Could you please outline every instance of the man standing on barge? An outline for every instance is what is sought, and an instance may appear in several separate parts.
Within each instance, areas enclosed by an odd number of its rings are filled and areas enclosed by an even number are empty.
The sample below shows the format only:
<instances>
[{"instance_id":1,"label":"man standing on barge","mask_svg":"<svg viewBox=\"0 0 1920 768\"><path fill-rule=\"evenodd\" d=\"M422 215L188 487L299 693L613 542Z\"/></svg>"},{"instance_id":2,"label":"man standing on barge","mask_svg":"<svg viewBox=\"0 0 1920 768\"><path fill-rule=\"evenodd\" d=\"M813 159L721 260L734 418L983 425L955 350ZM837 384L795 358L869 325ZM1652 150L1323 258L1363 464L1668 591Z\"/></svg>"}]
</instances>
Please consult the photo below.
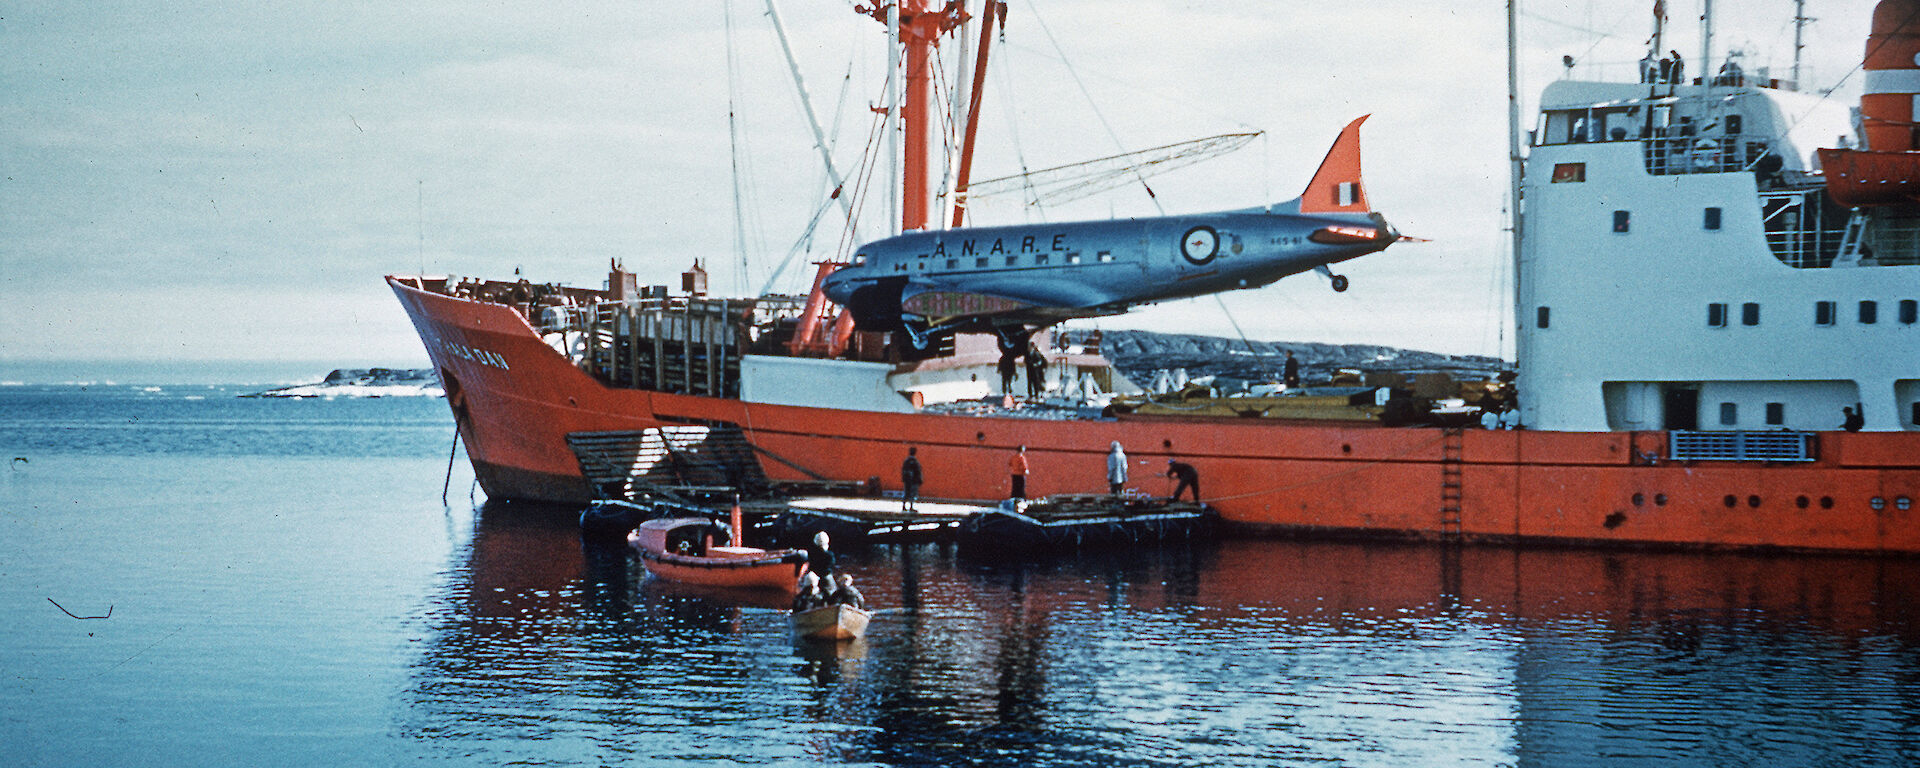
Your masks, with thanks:
<instances>
[{"instance_id":1,"label":"man standing on barge","mask_svg":"<svg viewBox=\"0 0 1920 768\"><path fill-rule=\"evenodd\" d=\"M1191 488L1194 503L1200 503L1199 481L1197 471L1193 466L1173 459L1168 459L1167 477L1176 479L1176 486L1168 501L1178 501L1183 492Z\"/></svg>"},{"instance_id":2,"label":"man standing on barge","mask_svg":"<svg viewBox=\"0 0 1920 768\"><path fill-rule=\"evenodd\" d=\"M908 455L901 466L901 477L903 489L903 511L913 511L917 501L921 484L923 479L922 468L916 457L917 447L910 446Z\"/></svg>"},{"instance_id":3,"label":"man standing on barge","mask_svg":"<svg viewBox=\"0 0 1920 768\"><path fill-rule=\"evenodd\" d=\"M1026 456L1026 445L1021 445L1009 461L1009 465L1011 492L1010 498L1024 500L1026 496L1026 483L1029 467Z\"/></svg>"}]
</instances>

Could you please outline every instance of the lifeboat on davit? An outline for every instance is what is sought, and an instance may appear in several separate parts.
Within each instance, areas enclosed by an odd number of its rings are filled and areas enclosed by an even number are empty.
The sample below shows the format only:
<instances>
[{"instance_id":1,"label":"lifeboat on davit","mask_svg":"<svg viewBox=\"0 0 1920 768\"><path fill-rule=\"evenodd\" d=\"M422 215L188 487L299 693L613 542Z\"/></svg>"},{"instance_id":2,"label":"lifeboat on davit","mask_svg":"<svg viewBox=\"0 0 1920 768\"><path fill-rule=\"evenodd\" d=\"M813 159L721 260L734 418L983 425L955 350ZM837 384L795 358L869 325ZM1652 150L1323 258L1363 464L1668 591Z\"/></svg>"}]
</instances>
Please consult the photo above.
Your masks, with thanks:
<instances>
[{"instance_id":1,"label":"lifeboat on davit","mask_svg":"<svg viewBox=\"0 0 1920 768\"><path fill-rule=\"evenodd\" d=\"M1920 96L1920 0L1883 0L1875 8L1864 60L1865 83L1860 105L1866 149L1822 149L1818 151L1830 196L1839 204L1852 207L1920 202L1920 120L1916 120L1915 102Z\"/></svg>"}]
</instances>

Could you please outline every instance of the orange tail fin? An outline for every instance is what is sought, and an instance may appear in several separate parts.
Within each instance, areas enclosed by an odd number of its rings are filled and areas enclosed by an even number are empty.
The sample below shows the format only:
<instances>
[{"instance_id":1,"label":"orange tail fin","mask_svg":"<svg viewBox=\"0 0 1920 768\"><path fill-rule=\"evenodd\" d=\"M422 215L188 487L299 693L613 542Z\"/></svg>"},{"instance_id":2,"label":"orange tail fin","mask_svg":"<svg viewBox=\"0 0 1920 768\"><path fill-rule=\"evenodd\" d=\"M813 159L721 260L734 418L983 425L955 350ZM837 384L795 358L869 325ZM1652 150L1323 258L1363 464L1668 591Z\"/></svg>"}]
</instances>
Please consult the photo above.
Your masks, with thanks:
<instances>
[{"instance_id":1,"label":"orange tail fin","mask_svg":"<svg viewBox=\"0 0 1920 768\"><path fill-rule=\"evenodd\" d=\"M1340 134L1300 198L1300 213L1366 213L1370 210L1361 181L1361 161L1359 135L1359 127L1371 115L1365 115L1347 124Z\"/></svg>"}]
</instances>

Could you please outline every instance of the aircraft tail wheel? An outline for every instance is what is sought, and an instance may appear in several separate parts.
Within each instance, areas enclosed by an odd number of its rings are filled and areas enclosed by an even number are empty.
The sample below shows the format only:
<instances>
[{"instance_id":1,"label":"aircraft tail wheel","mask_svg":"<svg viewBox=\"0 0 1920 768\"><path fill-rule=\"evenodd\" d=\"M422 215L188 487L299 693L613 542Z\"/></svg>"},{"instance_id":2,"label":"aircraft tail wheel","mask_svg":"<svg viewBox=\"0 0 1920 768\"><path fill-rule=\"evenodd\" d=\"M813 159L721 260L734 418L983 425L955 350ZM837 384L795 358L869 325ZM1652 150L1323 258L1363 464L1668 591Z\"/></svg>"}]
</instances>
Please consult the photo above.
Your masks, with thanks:
<instances>
[{"instance_id":1,"label":"aircraft tail wheel","mask_svg":"<svg viewBox=\"0 0 1920 768\"><path fill-rule=\"evenodd\" d=\"M1334 275L1331 279L1331 286L1335 292L1345 292L1349 286L1349 281L1347 277L1343 275Z\"/></svg>"}]
</instances>

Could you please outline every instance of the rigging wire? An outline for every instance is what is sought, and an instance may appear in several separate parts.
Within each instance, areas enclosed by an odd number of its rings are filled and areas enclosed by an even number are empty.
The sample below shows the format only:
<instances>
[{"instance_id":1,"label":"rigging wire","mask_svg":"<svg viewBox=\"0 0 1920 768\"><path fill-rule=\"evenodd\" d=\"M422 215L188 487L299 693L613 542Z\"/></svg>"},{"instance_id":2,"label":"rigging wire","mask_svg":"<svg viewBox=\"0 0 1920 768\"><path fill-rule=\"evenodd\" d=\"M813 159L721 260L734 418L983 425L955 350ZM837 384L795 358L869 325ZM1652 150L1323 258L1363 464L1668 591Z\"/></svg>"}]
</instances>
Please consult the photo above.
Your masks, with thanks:
<instances>
[{"instance_id":1,"label":"rigging wire","mask_svg":"<svg viewBox=\"0 0 1920 768\"><path fill-rule=\"evenodd\" d=\"M722 3L725 32L725 54L728 89L728 102L727 115L730 149L734 211L735 247L738 260L736 267L737 284L743 287L747 284L748 256L745 222L746 213L742 198L741 140L738 125L738 103L737 58L732 8L733 0L726 0Z\"/></svg>"},{"instance_id":2,"label":"rigging wire","mask_svg":"<svg viewBox=\"0 0 1920 768\"><path fill-rule=\"evenodd\" d=\"M1126 147L1098 107L1077 70L1070 62L1066 62L1066 68L1083 97L1087 100L1096 118L1116 147L1125 153ZM1033 0L1028 0L1029 11L1049 41L1060 54L1062 61L1066 59L1064 51L1039 12ZM1165 210L1143 175L1136 172L1136 176L1160 215L1165 215Z\"/></svg>"}]
</instances>

